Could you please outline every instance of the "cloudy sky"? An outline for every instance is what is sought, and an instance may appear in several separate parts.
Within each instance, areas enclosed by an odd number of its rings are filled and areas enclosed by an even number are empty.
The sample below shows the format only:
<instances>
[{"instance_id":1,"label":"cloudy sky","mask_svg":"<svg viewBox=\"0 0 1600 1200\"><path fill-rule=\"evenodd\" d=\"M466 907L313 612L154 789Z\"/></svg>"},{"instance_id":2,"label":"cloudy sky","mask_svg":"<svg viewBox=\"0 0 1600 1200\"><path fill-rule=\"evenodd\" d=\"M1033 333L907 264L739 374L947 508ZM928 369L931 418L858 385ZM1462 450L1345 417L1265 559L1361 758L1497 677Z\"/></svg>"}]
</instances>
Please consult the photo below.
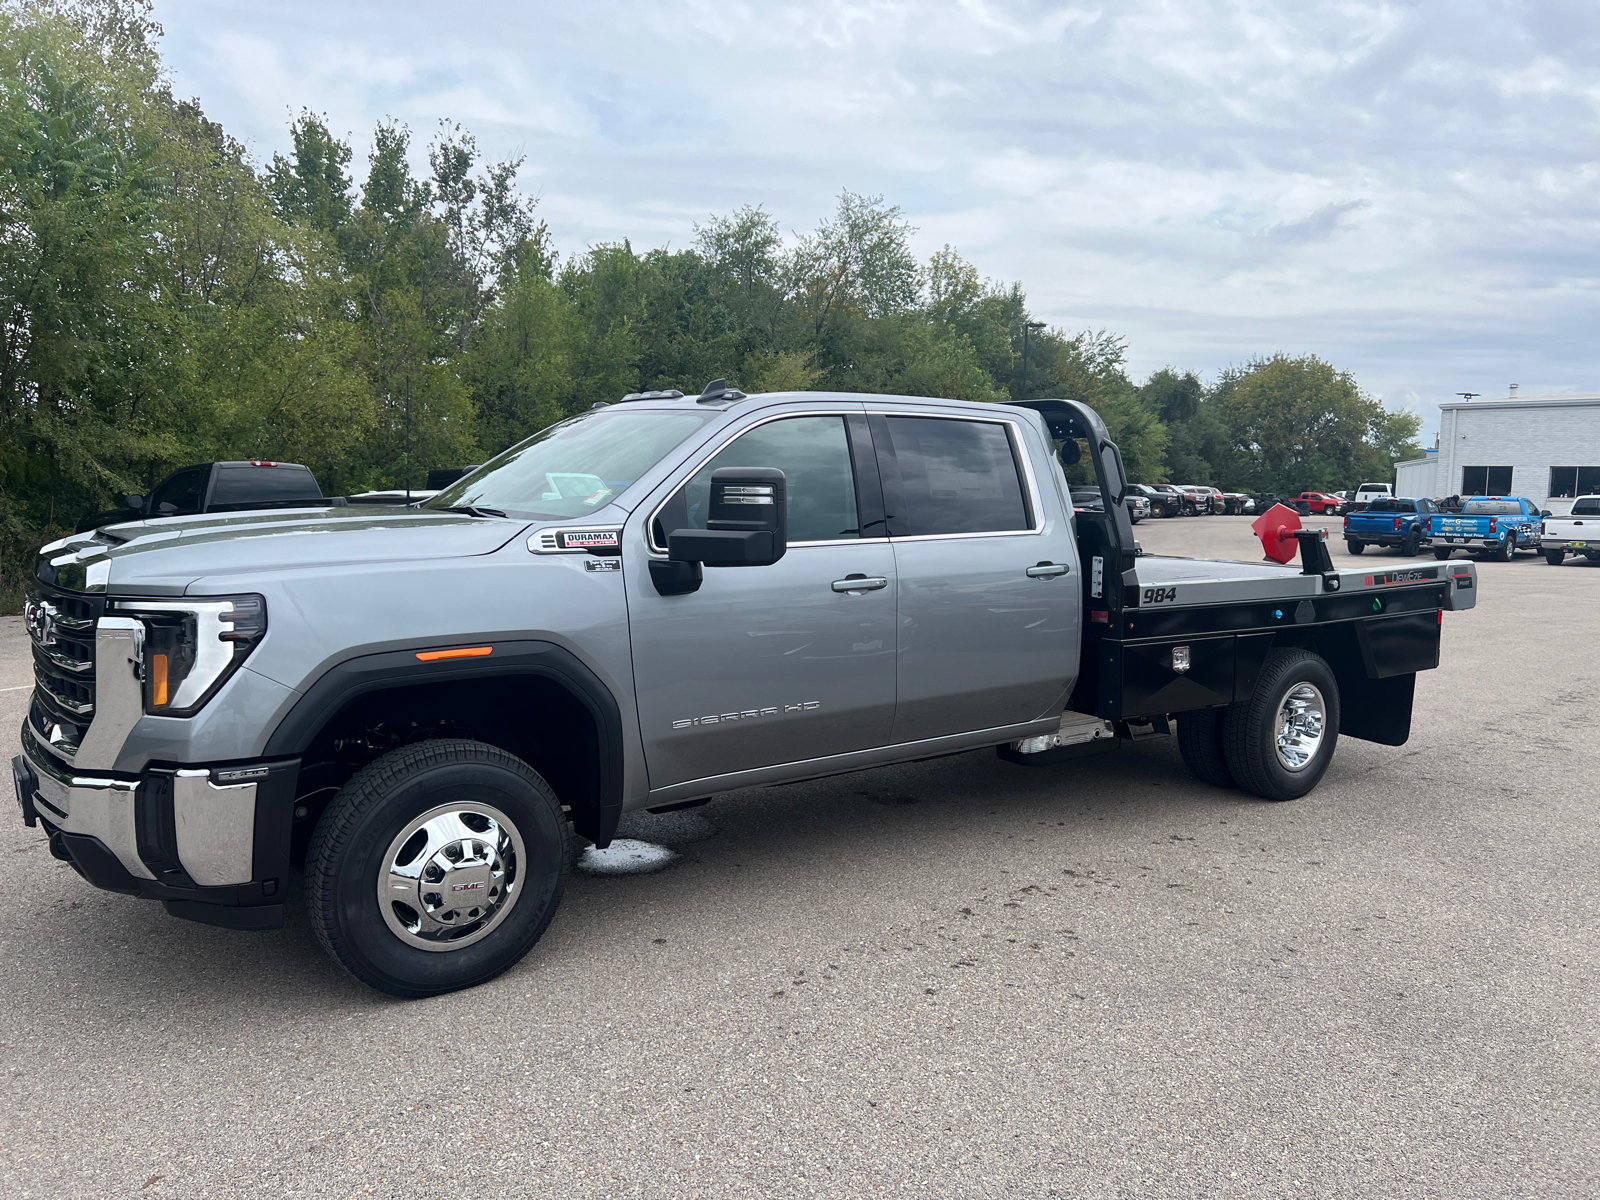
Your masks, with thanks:
<instances>
[{"instance_id":1,"label":"cloudy sky","mask_svg":"<svg viewBox=\"0 0 1600 1200\"><path fill-rule=\"evenodd\" d=\"M950 242L988 277L1022 280L1036 314L1067 329L1108 328L1127 335L1136 376L1170 364L1210 374L1262 352L1316 353L1353 372L1366 389L1437 424L1436 404L1456 393L1599 391L1600 6L1569 1L1424 0L1415 3L1141 0L1101 5L957 0L730 3L723 0L588 0L584 3L473 3L156 0L174 83L265 157L286 146L288 120L303 107L322 112L364 152L372 124L386 115L408 122L425 143L442 116L467 124L489 156L527 155L523 178L565 252L626 236L637 246L689 243L695 221L749 202L763 204L791 231L811 228L842 189L885 195L912 219L922 255Z\"/></svg>"}]
</instances>

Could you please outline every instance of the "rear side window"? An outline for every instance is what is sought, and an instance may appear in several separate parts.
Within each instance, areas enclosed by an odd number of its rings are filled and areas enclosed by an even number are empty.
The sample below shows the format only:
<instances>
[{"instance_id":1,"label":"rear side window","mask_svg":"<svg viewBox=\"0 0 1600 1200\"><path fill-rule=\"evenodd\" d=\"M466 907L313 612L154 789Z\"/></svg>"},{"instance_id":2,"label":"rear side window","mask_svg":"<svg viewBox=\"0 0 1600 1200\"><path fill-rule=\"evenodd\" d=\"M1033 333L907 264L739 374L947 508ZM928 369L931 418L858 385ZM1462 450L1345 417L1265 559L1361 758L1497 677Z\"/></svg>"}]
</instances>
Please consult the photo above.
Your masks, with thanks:
<instances>
[{"instance_id":1,"label":"rear side window","mask_svg":"<svg viewBox=\"0 0 1600 1200\"><path fill-rule=\"evenodd\" d=\"M1591 516L1600 515L1600 497L1594 496L1579 498L1574 504L1571 510L1572 516Z\"/></svg>"},{"instance_id":2,"label":"rear side window","mask_svg":"<svg viewBox=\"0 0 1600 1200\"><path fill-rule=\"evenodd\" d=\"M319 489L311 473L301 466L230 466L219 468L211 500L212 506L321 498Z\"/></svg>"},{"instance_id":3,"label":"rear side window","mask_svg":"<svg viewBox=\"0 0 1600 1200\"><path fill-rule=\"evenodd\" d=\"M883 420L892 453L884 457L885 486L891 536L915 536L1029 530L1031 522L1019 468L1007 427L1001 423L891 415Z\"/></svg>"}]
</instances>

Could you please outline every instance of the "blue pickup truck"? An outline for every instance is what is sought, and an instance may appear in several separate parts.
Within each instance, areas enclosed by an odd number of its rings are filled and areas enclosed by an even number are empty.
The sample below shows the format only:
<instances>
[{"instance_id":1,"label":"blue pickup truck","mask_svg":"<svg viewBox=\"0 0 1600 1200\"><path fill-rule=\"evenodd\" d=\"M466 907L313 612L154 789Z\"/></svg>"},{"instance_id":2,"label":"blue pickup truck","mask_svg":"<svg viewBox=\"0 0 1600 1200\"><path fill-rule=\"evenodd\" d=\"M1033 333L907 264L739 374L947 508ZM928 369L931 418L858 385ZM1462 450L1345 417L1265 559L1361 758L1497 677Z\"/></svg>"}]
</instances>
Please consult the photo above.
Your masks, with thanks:
<instances>
[{"instance_id":1,"label":"blue pickup truck","mask_svg":"<svg viewBox=\"0 0 1600 1200\"><path fill-rule=\"evenodd\" d=\"M1396 498L1380 498L1372 501L1365 509L1347 514L1344 519L1343 533L1350 553L1361 554L1368 545L1395 546L1403 556L1415 556L1429 539L1431 517L1437 511L1428 499Z\"/></svg>"},{"instance_id":2,"label":"blue pickup truck","mask_svg":"<svg viewBox=\"0 0 1600 1200\"><path fill-rule=\"evenodd\" d=\"M1518 551L1536 552L1540 549L1543 512L1529 499L1520 497L1479 496L1467 498L1459 515L1439 513L1432 517L1430 532L1436 559L1444 560L1459 548L1501 561L1510 561Z\"/></svg>"}]
</instances>

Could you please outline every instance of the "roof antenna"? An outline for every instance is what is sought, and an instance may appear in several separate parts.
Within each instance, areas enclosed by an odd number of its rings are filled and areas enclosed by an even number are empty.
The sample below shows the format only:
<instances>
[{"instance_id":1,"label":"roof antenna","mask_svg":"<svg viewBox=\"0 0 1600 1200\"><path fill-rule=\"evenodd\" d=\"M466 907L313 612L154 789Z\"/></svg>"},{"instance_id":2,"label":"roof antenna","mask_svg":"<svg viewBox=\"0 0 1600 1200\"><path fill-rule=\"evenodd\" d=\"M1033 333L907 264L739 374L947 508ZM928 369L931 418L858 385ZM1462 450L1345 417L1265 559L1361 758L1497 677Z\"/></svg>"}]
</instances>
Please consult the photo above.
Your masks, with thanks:
<instances>
[{"instance_id":1,"label":"roof antenna","mask_svg":"<svg viewBox=\"0 0 1600 1200\"><path fill-rule=\"evenodd\" d=\"M721 401L729 401L745 398L745 393L734 388L729 387L726 378L712 380L697 399L697 403L711 403Z\"/></svg>"}]
</instances>

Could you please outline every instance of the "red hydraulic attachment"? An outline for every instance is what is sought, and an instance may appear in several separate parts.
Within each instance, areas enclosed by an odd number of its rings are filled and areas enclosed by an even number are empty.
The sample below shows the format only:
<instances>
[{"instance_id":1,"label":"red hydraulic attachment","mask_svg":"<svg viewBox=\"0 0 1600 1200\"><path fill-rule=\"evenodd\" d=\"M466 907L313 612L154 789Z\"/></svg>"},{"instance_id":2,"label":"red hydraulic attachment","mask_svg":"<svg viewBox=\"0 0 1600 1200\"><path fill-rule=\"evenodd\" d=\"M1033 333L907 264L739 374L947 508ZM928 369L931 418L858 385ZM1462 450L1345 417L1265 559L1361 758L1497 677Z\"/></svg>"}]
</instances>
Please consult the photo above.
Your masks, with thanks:
<instances>
[{"instance_id":1,"label":"red hydraulic attachment","mask_svg":"<svg viewBox=\"0 0 1600 1200\"><path fill-rule=\"evenodd\" d=\"M1296 511L1282 504L1276 504L1252 523L1252 529L1261 541L1267 558L1282 564L1287 564L1294 558L1299 549L1298 540L1295 535L1302 527L1300 516Z\"/></svg>"}]
</instances>

